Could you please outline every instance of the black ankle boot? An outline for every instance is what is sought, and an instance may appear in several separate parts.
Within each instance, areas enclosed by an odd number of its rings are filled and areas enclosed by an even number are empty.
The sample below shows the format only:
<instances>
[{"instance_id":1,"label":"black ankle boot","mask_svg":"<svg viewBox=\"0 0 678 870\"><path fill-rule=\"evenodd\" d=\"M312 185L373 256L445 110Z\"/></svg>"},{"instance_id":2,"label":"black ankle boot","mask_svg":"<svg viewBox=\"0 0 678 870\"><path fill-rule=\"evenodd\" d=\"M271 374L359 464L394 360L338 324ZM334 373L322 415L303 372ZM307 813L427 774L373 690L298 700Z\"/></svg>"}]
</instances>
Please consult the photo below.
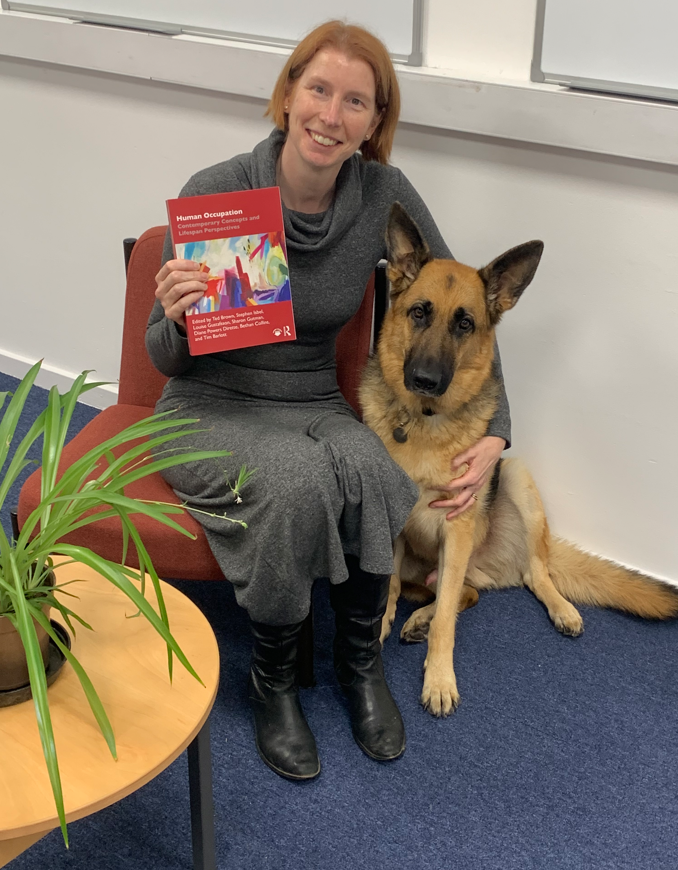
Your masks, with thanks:
<instances>
[{"instance_id":1,"label":"black ankle boot","mask_svg":"<svg viewBox=\"0 0 678 870\"><path fill-rule=\"evenodd\" d=\"M402 718L385 680L381 655L380 635L382 618L386 608L390 576L364 573L359 567L357 558L346 557L350 578L343 583L330 585L330 601L335 612L336 632L334 644L334 656L335 670L340 684L348 700L354 738L362 750L374 760L387 761L399 757L405 749L405 736Z\"/></svg>"},{"instance_id":2,"label":"black ankle boot","mask_svg":"<svg viewBox=\"0 0 678 870\"><path fill-rule=\"evenodd\" d=\"M297 650L299 634L303 623L281 626L271 626L249 621L254 641L249 683L249 698L254 717L256 747L263 761L280 776L295 780L311 779L319 774L320 767L315 740L301 709L296 683Z\"/></svg>"}]
</instances>

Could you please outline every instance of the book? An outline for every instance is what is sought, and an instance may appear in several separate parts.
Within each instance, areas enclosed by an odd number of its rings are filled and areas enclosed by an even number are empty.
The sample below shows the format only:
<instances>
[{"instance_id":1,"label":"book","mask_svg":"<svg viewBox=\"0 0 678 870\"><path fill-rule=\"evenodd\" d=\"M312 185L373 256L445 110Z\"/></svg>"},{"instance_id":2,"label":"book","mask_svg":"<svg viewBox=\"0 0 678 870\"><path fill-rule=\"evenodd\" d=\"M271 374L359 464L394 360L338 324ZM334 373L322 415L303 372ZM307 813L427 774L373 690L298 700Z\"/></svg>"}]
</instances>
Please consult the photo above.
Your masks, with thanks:
<instances>
[{"instance_id":1,"label":"book","mask_svg":"<svg viewBox=\"0 0 678 870\"><path fill-rule=\"evenodd\" d=\"M186 325L190 354L195 355L218 352L262 344L289 341L296 338L282 210L279 188L273 187L167 200L170 231L176 259L188 259L199 263L201 271L209 272L206 291L202 297L186 311Z\"/></svg>"}]
</instances>

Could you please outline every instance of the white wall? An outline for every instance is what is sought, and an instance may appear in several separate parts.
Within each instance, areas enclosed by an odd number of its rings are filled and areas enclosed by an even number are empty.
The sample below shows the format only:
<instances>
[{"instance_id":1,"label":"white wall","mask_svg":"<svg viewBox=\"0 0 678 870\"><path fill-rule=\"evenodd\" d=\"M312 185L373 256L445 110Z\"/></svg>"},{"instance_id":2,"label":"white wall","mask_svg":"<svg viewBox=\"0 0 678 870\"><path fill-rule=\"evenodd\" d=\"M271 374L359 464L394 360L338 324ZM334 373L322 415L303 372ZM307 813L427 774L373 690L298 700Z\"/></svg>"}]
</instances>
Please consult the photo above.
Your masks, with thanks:
<instances>
[{"instance_id":1,"label":"white wall","mask_svg":"<svg viewBox=\"0 0 678 870\"><path fill-rule=\"evenodd\" d=\"M678 346L678 251L675 233L678 222L678 173L644 164L621 163L569 153L506 146L493 142L406 129L400 134L396 159L431 206L457 258L479 266L513 245L536 237L545 240L545 253L533 284L499 327L499 337L513 419L514 451L527 459L541 489L554 530L592 550L678 580L677 510L678 461L676 457Z\"/></svg>"},{"instance_id":2,"label":"white wall","mask_svg":"<svg viewBox=\"0 0 678 870\"><path fill-rule=\"evenodd\" d=\"M462 77L477 79L526 81L530 78L537 0L431 0L426 6L424 63L429 67L447 69Z\"/></svg>"},{"instance_id":3,"label":"white wall","mask_svg":"<svg viewBox=\"0 0 678 870\"><path fill-rule=\"evenodd\" d=\"M167 223L165 199L175 195L193 170L247 149L266 136L271 126L262 120L264 104L211 94L0 58L0 100L3 115L13 120L0 140L0 159L3 170L0 245L7 263L6 279L2 284L3 310L11 312L0 324L0 352L36 359L44 356L46 365L71 372L94 367L100 379L117 380L124 294L123 237L138 236L149 226ZM28 318L26 309L12 308L12 298L16 292L29 295L35 300Z\"/></svg>"},{"instance_id":4,"label":"white wall","mask_svg":"<svg viewBox=\"0 0 678 870\"><path fill-rule=\"evenodd\" d=\"M595 551L659 575L678 580L677 510L678 472L674 442L678 421L676 402L678 275L678 173L676 169L407 125L399 133L394 158L424 196L457 257L478 266L512 245L538 236L546 241L546 252L535 281L501 327L500 340L513 415L515 450L528 459L544 495L553 530ZM121 240L165 219L164 203L194 170L250 148L268 133L262 101L0 58L0 109L5 120L0 150L2 168L0 370L19 372L25 361L43 357L52 369L70 373L93 367L101 379L117 377L124 285ZM475 5L432 0L428 14L428 63L479 78L528 79L535 0L476 0Z\"/></svg>"}]
</instances>

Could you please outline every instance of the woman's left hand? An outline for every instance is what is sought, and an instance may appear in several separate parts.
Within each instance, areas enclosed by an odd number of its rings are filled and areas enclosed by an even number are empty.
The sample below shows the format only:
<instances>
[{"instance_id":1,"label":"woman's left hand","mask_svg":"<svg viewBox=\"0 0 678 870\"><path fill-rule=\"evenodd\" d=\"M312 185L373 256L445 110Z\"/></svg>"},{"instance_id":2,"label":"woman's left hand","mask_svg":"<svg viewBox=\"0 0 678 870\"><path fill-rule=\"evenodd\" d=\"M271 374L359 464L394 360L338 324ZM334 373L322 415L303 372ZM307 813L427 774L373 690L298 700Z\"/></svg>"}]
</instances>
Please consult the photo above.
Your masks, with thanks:
<instances>
[{"instance_id":1,"label":"woman's left hand","mask_svg":"<svg viewBox=\"0 0 678 870\"><path fill-rule=\"evenodd\" d=\"M429 503L429 507L449 509L445 519L450 520L458 516L474 504L474 496L490 478L495 465L506 445L504 438L493 436L485 436L470 448L455 457L451 464L453 471L465 464L469 466L465 473L446 484L439 487L440 491L447 491L454 494L450 499L433 501Z\"/></svg>"}]
</instances>

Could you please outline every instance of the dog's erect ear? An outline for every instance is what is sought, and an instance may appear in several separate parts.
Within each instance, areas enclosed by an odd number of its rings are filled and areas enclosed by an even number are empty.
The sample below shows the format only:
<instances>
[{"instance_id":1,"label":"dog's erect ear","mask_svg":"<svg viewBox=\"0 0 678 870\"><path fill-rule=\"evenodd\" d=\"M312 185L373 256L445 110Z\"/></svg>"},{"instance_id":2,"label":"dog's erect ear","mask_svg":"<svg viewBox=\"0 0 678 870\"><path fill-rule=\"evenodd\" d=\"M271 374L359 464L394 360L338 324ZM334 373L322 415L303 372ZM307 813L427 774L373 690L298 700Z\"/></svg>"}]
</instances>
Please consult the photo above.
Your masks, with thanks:
<instances>
[{"instance_id":1,"label":"dog's erect ear","mask_svg":"<svg viewBox=\"0 0 678 870\"><path fill-rule=\"evenodd\" d=\"M386 234L388 263L387 274L391 283L392 295L396 295L409 287L417 277L422 267L432 259L429 249L416 224L401 205L397 201L391 208Z\"/></svg>"},{"instance_id":2,"label":"dog's erect ear","mask_svg":"<svg viewBox=\"0 0 678 870\"><path fill-rule=\"evenodd\" d=\"M485 285L488 310L492 325L496 325L503 313L515 305L523 292L533 279L542 254L544 245L542 241L534 240L510 249L483 268L479 270L479 274Z\"/></svg>"}]
</instances>

